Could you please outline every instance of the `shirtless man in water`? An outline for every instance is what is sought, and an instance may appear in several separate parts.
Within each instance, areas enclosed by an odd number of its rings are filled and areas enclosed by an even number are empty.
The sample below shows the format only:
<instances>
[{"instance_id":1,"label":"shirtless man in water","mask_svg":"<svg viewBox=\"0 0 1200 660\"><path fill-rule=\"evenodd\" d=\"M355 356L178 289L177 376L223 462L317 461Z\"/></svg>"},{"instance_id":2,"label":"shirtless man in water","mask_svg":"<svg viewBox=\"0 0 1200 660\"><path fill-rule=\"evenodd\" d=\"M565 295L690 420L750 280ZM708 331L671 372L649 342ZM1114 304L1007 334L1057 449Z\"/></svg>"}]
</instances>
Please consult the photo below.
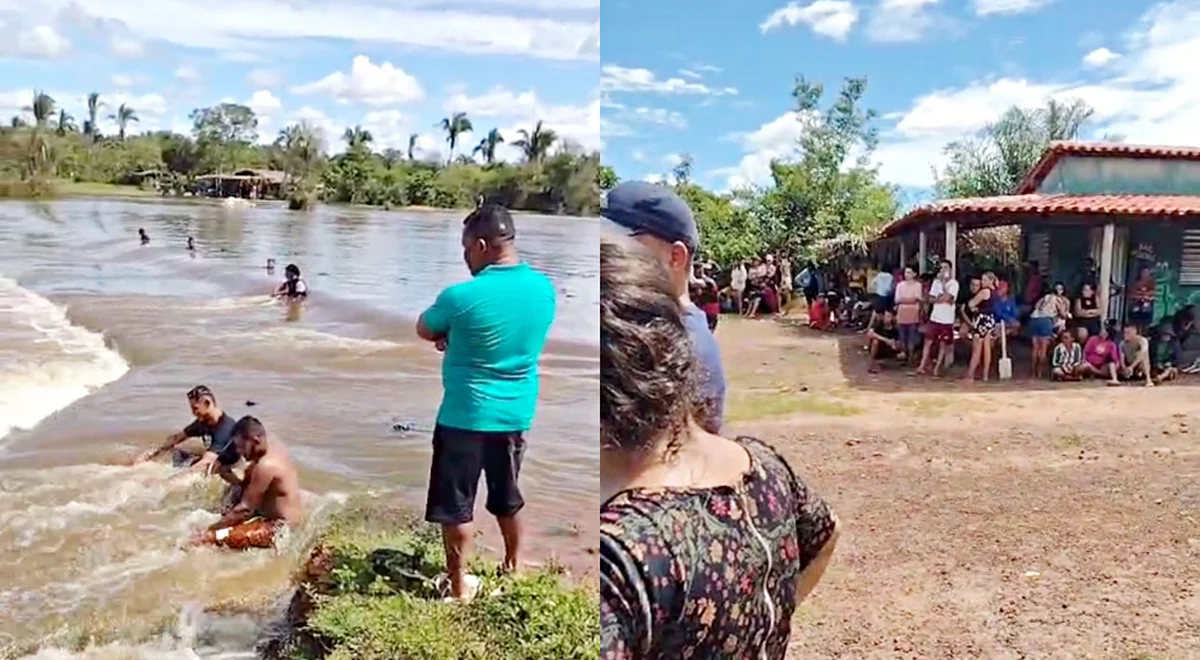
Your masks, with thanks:
<instances>
[{"instance_id":1,"label":"shirtless man in water","mask_svg":"<svg viewBox=\"0 0 1200 660\"><path fill-rule=\"evenodd\" d=\"M191 545L206 545L238 550L250 548L272 548L278 541L278 535L287 527L298 522L302 509L298 473L283 444L275 439L269 439L264 425L253 416L245 416L235 423L233 434L239 453L249 461L242 483L240 500L215 523L193 535Z\"/></svg>"}]
</instances>

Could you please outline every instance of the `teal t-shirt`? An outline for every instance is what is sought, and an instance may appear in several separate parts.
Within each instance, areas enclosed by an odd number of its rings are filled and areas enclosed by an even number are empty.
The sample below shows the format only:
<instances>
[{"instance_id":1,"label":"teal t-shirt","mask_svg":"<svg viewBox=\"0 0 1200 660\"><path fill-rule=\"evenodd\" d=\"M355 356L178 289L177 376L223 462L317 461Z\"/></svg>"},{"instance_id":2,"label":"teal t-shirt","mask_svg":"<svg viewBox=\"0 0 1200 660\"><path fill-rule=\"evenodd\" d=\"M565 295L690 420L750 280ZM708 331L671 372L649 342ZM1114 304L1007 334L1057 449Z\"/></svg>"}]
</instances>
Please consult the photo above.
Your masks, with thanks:
<instances>
[{"instance_id":1,"label":"teal t-shirt","mask_svg":"<svg viewBox=\"0 0 1200 660\"><path fill-rule=\"evenodd\" d=\"M428 330L448 338L442 368L444 394L437 418L438 424L477 432L515 432L527 430L532 424L538 393L538 361L555 314L556 301L554 286L547 277L526 264L487 267L470 280L447 287L422 317Z\"/></svg>"}]
</instances>

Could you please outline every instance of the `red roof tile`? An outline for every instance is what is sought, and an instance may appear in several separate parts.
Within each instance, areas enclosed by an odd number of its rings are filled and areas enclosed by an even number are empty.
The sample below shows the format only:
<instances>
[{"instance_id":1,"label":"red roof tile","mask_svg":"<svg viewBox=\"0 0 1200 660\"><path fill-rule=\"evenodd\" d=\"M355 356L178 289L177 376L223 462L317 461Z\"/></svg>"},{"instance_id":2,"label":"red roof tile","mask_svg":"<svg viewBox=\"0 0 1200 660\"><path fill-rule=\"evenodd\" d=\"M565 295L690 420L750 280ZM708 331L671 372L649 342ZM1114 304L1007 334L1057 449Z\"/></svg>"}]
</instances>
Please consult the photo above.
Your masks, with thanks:
<instances>
[{"instance_id":1,"label":"red roof tile","mask_svg":"<svg viewBox=\"0 0 1200 660\"><path fill-rule=\"evenodd\" d=\"M996 222L976 223L982 226L1005 224L1006 216L1094 215L1200 217L1200 196L1164 195L1087 195L1083 196L1027 194L1009 196L947 199L920 206L888 225L883 231L883 236L895 236L900 232L919 225L933 218L953 219L962 215L995 216Z\"/></svg>"},{"instance_id":2,"label":"red roof tile","mask_svg":"<svg viewBox=\"0 0 1200 660\"><path fill-rule=\"evenodd\" d=\"M1035 191L1061 157L1068 156L1142 158L1153 158L1173 160L1200 161L1200 147L1134 144L1111 142L1055 141L1051 143L1040 159L1017 188L1017 194L1029 194Z\"/></svg>"}]
</instances>

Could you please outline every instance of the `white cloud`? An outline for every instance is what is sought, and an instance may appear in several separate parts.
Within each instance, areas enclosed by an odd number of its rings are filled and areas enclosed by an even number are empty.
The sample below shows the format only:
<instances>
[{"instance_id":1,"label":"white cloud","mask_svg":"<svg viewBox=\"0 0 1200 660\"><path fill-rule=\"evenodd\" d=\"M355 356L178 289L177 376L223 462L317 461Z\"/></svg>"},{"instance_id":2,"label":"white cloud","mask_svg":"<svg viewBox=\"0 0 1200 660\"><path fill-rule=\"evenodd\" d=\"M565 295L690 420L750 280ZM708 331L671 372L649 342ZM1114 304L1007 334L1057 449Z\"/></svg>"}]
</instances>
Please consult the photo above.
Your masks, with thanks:
<instances>
[{"instance_id":1,"label":"white cloud","mask_svg":"<svg viewBox=\"0 0 1200 660\"><path fill-rule=\"evenodd\" d=\"M975 14L979 16L996 15L1007 15L1033 12L1053 2L1053 0L973 0L972 4Z\"/></svg>"},{"instance_id":2,"label":"white cloud","mask_svg":"<svg viewBox=\"0 0 1200 660\"><path fill-rule=\"evenodd\" d=\"M115 86L121 88L128 88L133 86L134 82L132 76L121 74L115 74L110 77L111 83Z\"/></svg>"},{"instance_id":3,"label":"white cloud","mask_svg":"<svg viewBox=\"0 0 1200 660\"><path fill-rule=\"evenodd\" d=\"M648 124L660 127L679 129L687 128L688 123L686 117L680 112L663 108L645 107L628 107L622 104L606 100L601 104L606 111L604 119L612 125L620 126L624 129L620 133L623 137L637 134L628 124ZM605 135L613 134L606 128L602 130Z\"/></svg>"},{"instance_id":4,"label":"white cloud","mask_svg":"<svg viewBox=\"0 0 1200 660\"><path fill-rule=\"evenodd\" d=\"M120 58L127 59L142 57L145 53L145 48L141 41L126 37L114 35L109 42L109 52Z\"/></svg>"},{"instance_id":5,"label":"white cloud","mask_svg":"<svg viewBox=\"0 0 1200 660\"><path fill-rule=\"evenodd\" d=\"M587 149L599 149L601 145L601 125L600 110L601 102L599 97L582 106L549 104L539 99L534 91L516 93L498 86L475 98L462 91L450 95L444 102L442 108L447 112L467 111L476 127L476 131L482 134L490 130L481 125L480 118L496 119L505 140L511 142L519 129L531 130L538 121L542 121L545 128L553 129L560 137L577 143ZM506 152L505 157L516 157L514 152ZM607 124L603 132L610 135Z\"/></svg>"},{"instance_id":6,"label":"white cloud","mask_svg":"<svg viewBox=\"0 0 1200 660\"><path fill-rule=\"evenodd\" d=\"M303 2L283 2L279 0L247 0L218 6L186 0L161 0L149 3L142 0L40 0L34 3L8 2L13 11L33 17L66 11L81 18L122 23L136 37L166 41L178 46L233 52L257 52L288 47L280 40L299 39L328 39L412 46L465 53L512 54L559 60L599 60L599 10L594 3L572 7L573 18L563 18L556 2L492 2L436 6L426 1L381 3L373 0L310 0Z\"/></svg>"},{"instance_id":7,"label":"white cloud","mask_svg":"<svg viewBox=\"0 0 1200 660\"><path fill-rule=\"evenodd\" d=\"M335 72L320 80L294 87L291 93L300 95L327 94L341 103L356 103L376 106L404 104L422 99L425 93L416 78L388 62L376 65L366 55L354 57L350 73Z\"/></svg>"},{"instance_id":8,"label":"white cloud","mask_svg":"<svg viewBox=\"0 0 1200 660\"><path fill-rule=\"evenodd\" d=\"M258 68L250 71L246 77L246 81L252 86L260 88L267 87L273 87L281 85L284 80L283 74L277 70L264 68Z\"/></svg>"},{"instance_id":9,"label":"white cloud","mask_svg":"<svg viewBox=\"0 0 1200 660\"><path fill-rule=\"evenodd\" d=\"M602 92L637 92L668 94L735 95L739 92L733 87L713 88L698 82L689 82L681 78L658 79L654 73L644 68L630 68L614 65L606 65L601 67L600 88Z\"/></svg>"},{"instance_id":10,"label":"white cloud","mask_svg":"<svg viewBox=\"0 0 1200 660\"><path fill-rule=\"evenodd\" d=\"M631 155L632 159L637 162L644 162L646 159L646 154L641 150L634 150Z\"/></svg>"},{"instance_id":11,"label":"white cloud","mask_svg":"<svg viewBox=\"0 0 1200 660\"><path fill-rule=\"evenodd\" d=\"M0 21L0 57L10 57L36 59L47 59L60 57L68 52L71 47L70 41L55 30L52 26L41 24L30 27L25 27Z\"/></svg>"},{"instance_id":12,"label":"white cloud","mask_svg":"<svg viewBox=\"0 0 1200 660\"><path fill-rule=\"evenodd\" d=\"M702 78L702 75L694 71L686 69L681 69L677 72L685 78L694 80L698 80Z\"/></svg>"},{"instance_id":13,"label":"white cloud","mask_svg":"<svg viewBox=\"0 0 1200 660\"><path fill-rule=\"evenodd\" d=\"M974 83L963 88L937 90L916 98L907 110L884 116L896 123L883 134L875 159L885 180L908 186L928 186L933 182L932 168L944 166L943 148L948 142L971 135L1012 105L1031 107L1043 105L1047 99L1081 99L1094 108L1093 132L1084 138L1110 133L1123 134L1129 142L1191 145L1200 144L1200 72L1191 64L1200 59L1200 0L1180 0L1151 7L1127 36L1127 49L1120 59L1111 62L1112 74L1106 79L1092 84L1069 80L1034 80L1006 78Z\"/></svg>"},{"instance_id":14,"label":"white cloud","mask_svg":"<svg viewBox=\"0 0 1200 660\"><path fill-rule=\"evenodd\" d=\"M1102 67L1112 62L1121 56L1105 47L1101 47L1091 51L1084 56L1083 63L1088 66L1097 68Z\"/></svg>"},{"instance_id":15,"label":"white cloud","mask_svg":"<svg viewBox=\"0 0 1200 660\"><path fill-rule=\"evenodd\" d=\"M263 89L255 92L246 104L260 119L268 117L282 108L282 101L268 90Z\"/></svg>"},{"instance_id":16,"label":"white cloud","mask_svg":"<svg viewBox=\"0 0 1200 660\"><path fill-rule=\"evenodd\" d=\"M202 76L198 70L193 67L187 66L183 66L176 68L173 74L176 79L185 83L196 83L200 81Z\"/></svg>"},{"instance_id":17,"label":"white cloud","mask_svg":"<svg viewBox=\"0 0 1200 660\"><path fill-rule=\"evenodd\" d=\"M871 15L867 28L867 36L875 41L886 42L911 42L918 41L927 35L940 22L932 10L939 0L880 0L878 7Z\"/></svg>"},{"instance_id":18,"label":"white cloud","mask_svg":"<svg viewBox=\"0 0 1200 660\"><path fill-rule=\"evenodd\" d=\"M793 2L771 13L759 26L762 33L788 26L794 26L801 23L807 24L815 32L838 41L845 41L860 12L849 0L816 0L809 5L801 6L799 2Z\"/></svg>"},{"instance_id":19,"label":"white cloud","mask_svg":"<svg viewBox=\"0 0 1200 660\"><path fill-rule=\"evenodd\" d=\"M753 185L762 185L770 180L770 163L777 159L785 159L794 153L796 142L803 132L806 124L801 115L795 112L787 112L762 125L752 132L731 136L742 145L745 154L736 166L716 169L710 174L723 178L725 189L733 189Z\"/></svg>"}]
</instances>

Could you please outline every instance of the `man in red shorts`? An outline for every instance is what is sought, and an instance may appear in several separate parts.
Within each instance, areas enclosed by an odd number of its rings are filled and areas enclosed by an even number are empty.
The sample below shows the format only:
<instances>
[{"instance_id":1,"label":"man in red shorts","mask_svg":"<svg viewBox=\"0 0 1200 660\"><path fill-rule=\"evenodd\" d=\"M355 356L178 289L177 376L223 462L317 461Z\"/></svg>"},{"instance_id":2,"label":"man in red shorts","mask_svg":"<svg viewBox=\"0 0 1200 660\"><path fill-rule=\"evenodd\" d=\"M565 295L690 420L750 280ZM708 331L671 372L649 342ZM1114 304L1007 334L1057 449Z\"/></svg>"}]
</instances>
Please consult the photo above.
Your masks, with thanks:
<instances>
[{"instance_id":1,"label":"man in red shorts","mask_svg":"<svg viewBox=\"0 0 1200 660\"><path fill-rule=\"evenodd\" d=\"M958 282L953 278L951 262L942 259L937 277L930 287L929 296L932 306L930 313L927 336L922 355L922 359L917 371L917 375L926 374L934 343L938 346L936 361L933 368L933 374L937 377L944 362L947 346L953 351L955 313L955 305L959 290Z\"/></svg>"},{"instance_id":2,"label":"man in red shorts","mask_svg":"<svg viewBox=\"0 0 1200 660\"><path fill-rule=\"evenodd\" d=\"M240 489L239 501L226 511L219 521L193 535L190 544L215 546L235 550L277 547L281 535L288 526L297 522L302 512L301 497L298 473L282 443L268 436L265 428L259 420L251 416L244 416L233 427L233 438L239 453L249 461Z\"/></svg>"}]
</instances>

